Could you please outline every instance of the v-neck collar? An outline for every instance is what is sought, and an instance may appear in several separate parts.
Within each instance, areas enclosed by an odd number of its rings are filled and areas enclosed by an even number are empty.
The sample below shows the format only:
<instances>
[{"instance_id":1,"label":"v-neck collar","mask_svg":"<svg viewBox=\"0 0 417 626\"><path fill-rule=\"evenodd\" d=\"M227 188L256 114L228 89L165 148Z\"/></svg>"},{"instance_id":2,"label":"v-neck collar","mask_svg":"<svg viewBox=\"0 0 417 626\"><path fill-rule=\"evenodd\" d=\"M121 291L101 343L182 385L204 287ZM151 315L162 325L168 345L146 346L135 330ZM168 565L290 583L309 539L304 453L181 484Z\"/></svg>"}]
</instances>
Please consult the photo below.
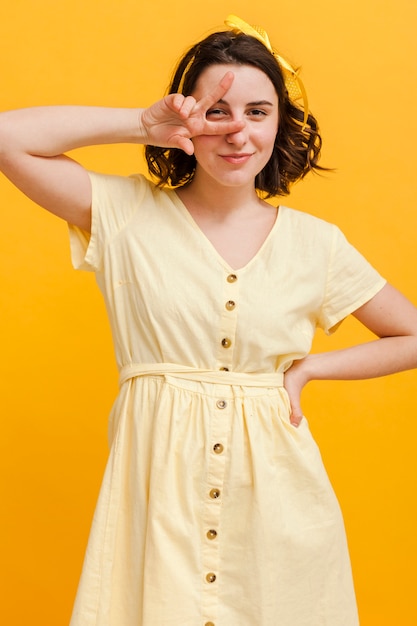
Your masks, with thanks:
<instances>
[{"instance_id":1,"label":"v-neck collar","mask_svg":"<svg viewBox=\"0 0 417 626\"><path fill-rule=\"evenodd\" d=\"M278 227L280 220L281 206L271 208L277 208L277 214L274 222L272 226L260 247L248 262L241 267L237 268L230 265L219 252L212 242L197 223L184 203L174 189L167 192L170 194L173 204L178 208L181 215L193 229L202 242L212 255L230 272L241 272L247 270L262 254L264 250L268 245Z\"/></svg>"}]
</instances>

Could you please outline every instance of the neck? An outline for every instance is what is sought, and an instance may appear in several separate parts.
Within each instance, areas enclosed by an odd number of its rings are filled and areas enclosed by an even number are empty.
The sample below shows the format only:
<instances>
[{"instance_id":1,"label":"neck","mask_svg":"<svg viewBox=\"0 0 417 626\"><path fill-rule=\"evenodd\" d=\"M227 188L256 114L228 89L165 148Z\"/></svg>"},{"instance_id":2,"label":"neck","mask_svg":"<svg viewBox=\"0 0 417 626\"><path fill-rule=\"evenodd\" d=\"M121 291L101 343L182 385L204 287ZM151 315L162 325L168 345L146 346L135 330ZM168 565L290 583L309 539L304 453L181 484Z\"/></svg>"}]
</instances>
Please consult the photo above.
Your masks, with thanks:
<instances>
[{"instance_id":1,"label":"neck","mask_svg":"<svg viewBox=\"0 0 417 626\"><path fill-rule=\"evenodd\" d=\"M244 267L258 252L266 240L274 225L277 215L277 209L259 198L253 186L234 186L219 185L206 180L201 186L201 178L196 178L187 186L177 190L178 195L199 228L218 253L228 264L232 268L238 269Z\"/></svg>"},{"instance_id":2,"label":"neck","mask_svg":"<svg viewBox=\"0 0 417 626\"><path fill-rule=\"evenodd\" d=\"M257 194L254 185L231 187L216 184L216 181L202 181L200 177L196 175L192 182L187 186L178 190L178 195L187 207L196 210L200 213L211 213L213 217L217 214L223 217L238 212L242 213L255 208L259 211L259 205L264 203Z\"/></svg>"}]
</instances>

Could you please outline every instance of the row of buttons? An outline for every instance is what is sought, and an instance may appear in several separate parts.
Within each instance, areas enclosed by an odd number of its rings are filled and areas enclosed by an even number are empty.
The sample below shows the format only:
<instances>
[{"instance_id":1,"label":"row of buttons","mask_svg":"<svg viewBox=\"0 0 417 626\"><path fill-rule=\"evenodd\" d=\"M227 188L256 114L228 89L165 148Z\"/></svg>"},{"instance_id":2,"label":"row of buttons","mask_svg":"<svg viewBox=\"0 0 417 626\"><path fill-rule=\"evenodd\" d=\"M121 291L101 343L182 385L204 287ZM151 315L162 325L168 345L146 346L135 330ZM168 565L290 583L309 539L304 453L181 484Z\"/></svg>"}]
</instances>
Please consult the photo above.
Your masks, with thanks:
<instances>
[{"instance_id":1,"label":"row of buttons","mask_svg":"<svg viewBox=\"0 0 417 626\"><path fill-rule=\"evenodd\" d=\"M211 542L217 539L218 535L217 529L210 528L206 533L207 539ZM222 454L224 451L224 444L218 442L213 445L212 449L215 454L218 455ZM221 495L221 490L217 488L212 488L209 493L209 497L213 500L217 500ZM217 580L217 575L213 572L208 572L205 577L207 583L212 584ZM217 409L222 410L226 409L228 405L227 401L223 399L216 400L216 405ZM213 622L206 622L204 626L215 626Z\"/></svg>"},{"instance_id":2,"label":"row of buttons","mask_svg":"<svg viewBox=\"0 0 417 626\"><path fill-rule=\"evenodd\" d=\"M214 542L218 537L218 531L213 528L209 528L206 532L206 537L209 542ZM221 495L221 491L217 486L209 491L209 497L213 502L219 499ZM236 307L236 301L229 296L224 305L226 310L230 312L234 311ZM224 445L219 442L212 445L212 451L216 455L221 455L224 451ZM224 336L221 340L221 346L227 351L232 345L232 339L228 336ZM212 570L206 574L205 579L208 584L213 584L217 579L217 575ZM227 408L227 401L223 399L216 400L216 409L223 410ZM238 279L237 274L231 273L226 278L227 282L231 284L235 283ZM205 622L204 626L215 626L214 622L210 621ZM219 367L220 371L229 371L229 367L225 366ZM228 328L230 325L230 321L225 324ZM215 543L210 550L214 549ZM228 330L225 331L228 335ZM219 468L222 466L216 466Z\"/></svg>"},{"instance_id":3,"label":"row of buttons","mask_svg":"<svg viewBox=\"0 0 417 626\"><path fill-rule=\"evenodd\" d=\"M224 337L221 341L222 347L226 349L230 348L232 344L232 340L228 337ZM236 302L230 298L225 304L225 308L229 311L233 311L236 306ZM235 283L238 279L237 274L229 274L226 279L231 284ZM229 367L221 367L219 371L229 371Z\"/></svg>"}]
</instances>

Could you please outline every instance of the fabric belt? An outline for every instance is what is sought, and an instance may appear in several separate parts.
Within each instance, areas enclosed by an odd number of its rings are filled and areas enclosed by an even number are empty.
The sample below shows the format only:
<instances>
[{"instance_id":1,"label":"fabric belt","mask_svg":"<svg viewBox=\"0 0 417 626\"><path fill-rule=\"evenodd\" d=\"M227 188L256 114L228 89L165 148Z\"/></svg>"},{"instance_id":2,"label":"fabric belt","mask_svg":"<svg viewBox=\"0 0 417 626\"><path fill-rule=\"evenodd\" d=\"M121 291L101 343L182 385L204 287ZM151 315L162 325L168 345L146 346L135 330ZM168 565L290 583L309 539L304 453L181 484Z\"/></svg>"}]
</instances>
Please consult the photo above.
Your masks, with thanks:
<instances>
[{"instance_id":1,"label":"fabric belt","mask_svg":"<svg viewBox=\"0 0 417 626\"><path fill-rule=\"evenodd\" d=\"M232 385L256 387L284 387L284 374L277 372L254 374L195 368L171 363L151 364L139 364L133 363L122 367L119 377L119 385L121 386L130 379L148 376L163 376L170 375L177 378L195 381L221 384L226 385Z\"/></svg>"}]
</instances>

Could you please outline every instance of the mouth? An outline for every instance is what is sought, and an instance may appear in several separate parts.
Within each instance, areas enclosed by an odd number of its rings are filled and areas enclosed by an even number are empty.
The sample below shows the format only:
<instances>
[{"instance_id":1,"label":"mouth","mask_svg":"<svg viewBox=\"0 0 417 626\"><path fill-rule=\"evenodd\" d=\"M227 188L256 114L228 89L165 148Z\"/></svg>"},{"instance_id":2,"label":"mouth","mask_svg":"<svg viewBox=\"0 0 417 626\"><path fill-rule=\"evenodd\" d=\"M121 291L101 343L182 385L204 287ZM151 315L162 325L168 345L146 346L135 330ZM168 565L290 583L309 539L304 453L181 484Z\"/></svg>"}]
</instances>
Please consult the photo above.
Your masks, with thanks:
<instances>
[{"instance_id":1,"label":"mouth","mask_svg":"<svg viewBox=\"0 0 417 626\"><path fill-rule=\"evenodd\" d=\"M229 163L234 164L241 164L245 163L251 158L252 154L253 153L234 153L236 154L231 154L219 155L222 159Z\"/></svg>"}]
</instances>

